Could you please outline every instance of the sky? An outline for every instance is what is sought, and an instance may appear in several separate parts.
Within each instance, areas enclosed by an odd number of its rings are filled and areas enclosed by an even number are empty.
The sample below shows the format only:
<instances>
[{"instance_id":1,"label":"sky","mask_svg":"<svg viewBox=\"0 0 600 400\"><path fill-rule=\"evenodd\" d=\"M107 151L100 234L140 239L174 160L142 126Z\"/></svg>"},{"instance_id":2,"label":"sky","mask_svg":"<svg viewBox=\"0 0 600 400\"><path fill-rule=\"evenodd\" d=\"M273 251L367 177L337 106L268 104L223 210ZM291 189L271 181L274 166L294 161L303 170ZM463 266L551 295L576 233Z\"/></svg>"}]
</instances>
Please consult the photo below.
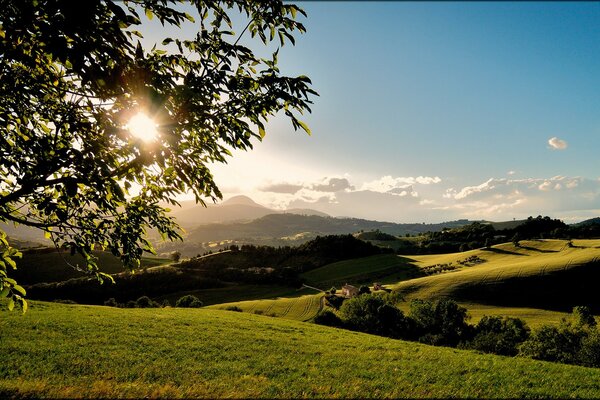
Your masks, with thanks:
<instances>
[{"instance_id":1,"label":"sky","mask_svg":"<svg viewBox=\"0 0 600 400\"><path fill-rule=\"evenodd\" d=\"M309 17L302 20L308 32L297 37L297 45L282 47L279 57L281 72L290 75L308 75L320 96L314 99L313 112L305 117L313 135L293 131L290 121L278 116L268 124L267 135L251 152L235 152L228 164L211 167L225 199L241 193L270 208L311 208L336 216L348 216L397 222L439 222L463 218L502 221L546 214L569 223L600 215L600 72L600 3L388 2L299 2Z\"/></svg>"}]
</instances>

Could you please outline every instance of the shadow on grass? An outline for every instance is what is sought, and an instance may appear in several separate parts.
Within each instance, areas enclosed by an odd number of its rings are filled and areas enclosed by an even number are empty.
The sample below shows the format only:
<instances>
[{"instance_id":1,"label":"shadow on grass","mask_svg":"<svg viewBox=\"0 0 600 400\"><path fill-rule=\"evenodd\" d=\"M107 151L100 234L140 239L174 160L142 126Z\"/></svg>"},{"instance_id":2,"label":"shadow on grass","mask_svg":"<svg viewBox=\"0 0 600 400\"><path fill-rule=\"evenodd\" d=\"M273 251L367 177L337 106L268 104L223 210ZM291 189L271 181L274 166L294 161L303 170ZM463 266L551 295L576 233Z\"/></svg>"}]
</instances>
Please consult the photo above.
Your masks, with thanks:
<instances>
[{"instance_id":1,"label":"shadow on grass","mask_svg":"<svg viewBox=\"0 0 600 400\"><path fill-rule=\"evenodd\" d=\"M507 250L500 249L496 248L485 248L482 250L499 254L511 255L524 256L528 256L527 254L523 254Z\"/></svg>"},{"instance_id":2,"label":"shadow on grass","mask_svg":"<svg viewBox=\"0 0 600 400\"><path fill-rule=\"evenodd\" d=\"M560 252L557 250L545 250L532 247L526 246L521 245L520 248L527 250L543 253L555 253Z\"/></svg>"},{"instance_id":3,"label":"shadow on grass","mask_svg":"<svg viewBox=\"0 0 600 400\"><path fill-rule=\"evenodd\" d=\"M562 270L555 270L543 275L516 276L501 280L482 283L470 283L459 286L450 295L453 299L499 306L506 306L527 307L557 311L570 312L574 306L582 305L589 306L595 314L600 313L600 297L597 293L600 276L600 262L594 262Z\"/></svg>"}]
</instances>

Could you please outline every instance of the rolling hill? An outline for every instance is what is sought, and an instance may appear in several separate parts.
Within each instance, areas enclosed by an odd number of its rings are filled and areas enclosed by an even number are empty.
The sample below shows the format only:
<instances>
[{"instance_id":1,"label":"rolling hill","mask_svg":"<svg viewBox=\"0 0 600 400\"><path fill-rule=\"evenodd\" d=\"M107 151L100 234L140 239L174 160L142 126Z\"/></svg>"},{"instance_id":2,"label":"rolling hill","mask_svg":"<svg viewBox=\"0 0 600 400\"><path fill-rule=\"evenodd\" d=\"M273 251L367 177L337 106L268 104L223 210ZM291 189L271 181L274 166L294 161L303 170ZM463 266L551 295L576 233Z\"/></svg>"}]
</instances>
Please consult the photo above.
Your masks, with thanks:
<instances>
[{"instance_id":1,"label":"rolling hill","mask_svg":"<svg viewBox=\"0 0 600 400\"><path fill-rule=\"evenodd\" d=\"M0 374L0 398L76 397L81 398L222 398L340 398L375 397L444 398L453 397L484 398L564 398L569 397L600 398L600 370L531 360L479 354L475 352L431 346L277 318L208 309L120 309L97 306L78 306L33 302L25 317L16 312L1 311L0 328L2 335Z\"/></svg>"},{"instance_id":2,"label":"rolling hill","mask_svg":"<svg viewBox=\"0 0 600 400\"><path fill-rule=\"evenodd\" d=\"M575 240L570 248L567 240L533 240L522 241L520 246L516 247L511 243L494 246L489 249L474 250L462 253L410 257L416 266L423 268L439 265L451 265L460 268L451 271L399 283L392 287L410 298L427 298L446 297L465 302L503 306L529 307L549 310L570 311L574 305L588 305L596 312L600 312L600 300L596 294L596 285L600 278L600 240ZM471 257L482 262L468 266L458 263Z\"/></svg>"}]
</instances>

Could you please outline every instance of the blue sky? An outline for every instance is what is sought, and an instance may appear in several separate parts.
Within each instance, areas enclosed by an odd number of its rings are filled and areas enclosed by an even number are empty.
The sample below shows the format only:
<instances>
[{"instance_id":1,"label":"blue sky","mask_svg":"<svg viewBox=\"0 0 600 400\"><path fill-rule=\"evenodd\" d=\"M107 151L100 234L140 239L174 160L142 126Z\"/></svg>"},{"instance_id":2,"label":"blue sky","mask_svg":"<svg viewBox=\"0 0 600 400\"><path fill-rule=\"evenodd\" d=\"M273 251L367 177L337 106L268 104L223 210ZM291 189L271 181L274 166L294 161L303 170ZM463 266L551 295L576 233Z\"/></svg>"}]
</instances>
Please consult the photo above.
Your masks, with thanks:
<instances>
[{"instance_id":1,"label":"blue sky","mask_svg":"<svg viewBox=\"0 0 600 400\"><path fill-rule=\"evenodd\" d=\"M264 205L276 207L310 207L333 214L405 222L424 221L431 222L459 218L503 220L540 214L563 218L569 222L600 215L600 164L597 154L600 143L600 3L450 3L366 2L300 2L300 6L308 12L307 33L297 38L297 46L285 46L280 53L281 70L288 74L307 74L321 96L314 101L313 113L305 118L314 133L311 137L292 130L288 122L279 117L270 124L267 137L251 153L235 154L228 166L215 166L215 175L226 196L245 193Z\"/></svg>"}]
</instances>

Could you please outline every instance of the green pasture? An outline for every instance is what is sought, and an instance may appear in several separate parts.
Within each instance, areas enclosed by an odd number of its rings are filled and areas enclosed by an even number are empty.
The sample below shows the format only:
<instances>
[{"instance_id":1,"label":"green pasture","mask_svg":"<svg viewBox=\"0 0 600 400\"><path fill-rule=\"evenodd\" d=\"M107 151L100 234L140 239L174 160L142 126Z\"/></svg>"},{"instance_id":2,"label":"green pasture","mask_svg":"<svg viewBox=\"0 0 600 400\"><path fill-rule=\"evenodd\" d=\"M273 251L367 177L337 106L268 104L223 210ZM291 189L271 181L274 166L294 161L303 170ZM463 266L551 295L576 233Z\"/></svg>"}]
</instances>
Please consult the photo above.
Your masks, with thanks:
<instances>
[{"instance_id":1,"label":"green pasture","mask_svg":"<svg viewBox=\"0 0 600 400\"><path fill-rule=\"evenodd\" d=\"M419 270L410 263L410 259L392 254L382 254L373 256L336 262L307 272L301 275L310 285L314 285L327 291L332 285L338 288L346 283L351 283L355 285L363 284L372 285L373 281L376 280L387 282L396 282L414 277L420 275Z\"/></svg>"},{"instance_id":2,"label":"green pasture","mask_svg":"<svg viewBox=\"0 0 600 400\"><path fill-rule=\"evenodd\" d=\"M125 309L32 302L30 310L24 315L17 312L0 311L0 358L0 398L199 398L203 397L258 398L447 398L451 397L488 398L600 398L600 370L517 358L510 358L396 340L283 319L228 311L201 309Z\"/></svg>"},{"instance_id":3,"label":"green pasture","mask_svg":"<svg viewBox=\"0 0 600 400\"><path fill-rule=\"evenodd\" d=\"M574 240L571 248L566 240L536 240L534 241L522 241L519 248L510 243L467 252L438 255L409 256L414 265L421 268L438 264L450 264L460 267L456 270L400 282L389 287L400 292L407 298L432 298L447 297L461 302L483 304L507 307L526 307L565 312L570 310L574 305L588 305L598 312L600 308L600 300L596 295L596 284L600 276L600 240ZM470 266L461 266L458 262L474 256L484 262Z\"/></svg>"}]
</instances>

